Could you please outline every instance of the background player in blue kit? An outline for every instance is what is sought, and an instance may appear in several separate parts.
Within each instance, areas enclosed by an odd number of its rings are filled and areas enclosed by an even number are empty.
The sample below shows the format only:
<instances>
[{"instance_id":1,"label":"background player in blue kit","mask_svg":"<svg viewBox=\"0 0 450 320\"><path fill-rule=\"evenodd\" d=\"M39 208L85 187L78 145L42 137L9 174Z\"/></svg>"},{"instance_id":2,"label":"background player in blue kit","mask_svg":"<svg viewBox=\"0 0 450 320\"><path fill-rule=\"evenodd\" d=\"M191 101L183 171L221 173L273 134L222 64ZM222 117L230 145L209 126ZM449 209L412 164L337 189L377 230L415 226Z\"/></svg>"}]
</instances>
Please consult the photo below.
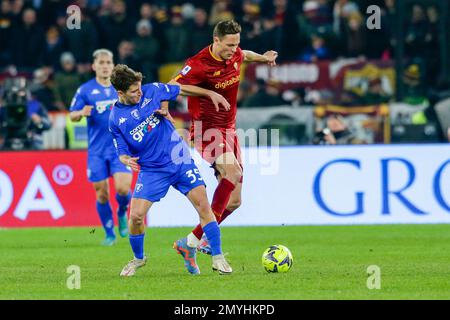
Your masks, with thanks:
<instances>
[{"instance_id":1,"label":"background player in blue kit","mask_svg":"<svg viewBox=\"0 0 450 320\"><path fill-rule=\"evenodd\" d=\"M118 98L117 92L111 84L110 77L114 67L112 51L100 49L93 52L93 69L96 73L96 77L80 86L73 99L70 109L70 119L75 122L80 121L83 116L87 117L88 135L89 142L88 147L87 177L93 184L96 194L96 207L106 234L106 239L101 243L108 246L115 244L116 240L114 229L113 215L109 199L109 177L113 177L118 209L119 234L123 237L128 236L128 227L126 214L131 196L130 189L132 178L131 169L120 162L115 151L111 135L108 129L108 123L111 108Z\"/></svg>"},{"instance_id":2,"label":"background player in blue kit","mask_svg":"<svg viewBox=\"0 0 450 320\"><path fill-rule=\"evenodd\" d=\"M168 115L167 110L160 108L161 102L175 99L179 94L209 96L216 106L220 104L225 108L229 107L228 102L220 95L212 91L192 86L176 85L170 85L159 83L147 84L141 87L142 74L134 71L125 65L118 65L114 68L111 78L111 82L118 92L119 100L114 106L110 115L110 128L120 160L134 169L140 171L131 202L129 227L130 231L130 243L135 257L122 269L121 276L133 276L138 268L144 266L147 259L144 253L145 217L152 204L163 198L171 186L187 196L199 214L200 222L211 245L212 251L213 269L218 270L220 274L229 274L233 271L222 254L220 230L207 198L205 184L198 170L191 157L188 146L176 131L172 123L167 119ZM186 238L174 242L174 248L184 257L186 269L192 274L200 274L196 261L196 247L188 247Z\"/></svg>"}]
</instances>

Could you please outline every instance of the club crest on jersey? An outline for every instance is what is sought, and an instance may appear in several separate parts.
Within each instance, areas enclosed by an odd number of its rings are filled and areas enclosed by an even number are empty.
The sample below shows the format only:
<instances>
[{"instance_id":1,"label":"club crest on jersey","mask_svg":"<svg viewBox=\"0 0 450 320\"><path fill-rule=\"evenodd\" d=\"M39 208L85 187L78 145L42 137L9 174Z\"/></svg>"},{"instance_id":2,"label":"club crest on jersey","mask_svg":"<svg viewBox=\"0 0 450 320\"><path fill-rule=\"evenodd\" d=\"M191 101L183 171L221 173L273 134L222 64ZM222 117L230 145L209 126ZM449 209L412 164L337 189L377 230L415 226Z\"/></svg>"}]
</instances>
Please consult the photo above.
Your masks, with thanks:
<instances>
[{"instance_id":1,"label":"club crest on jersey","mask_svg":"<svg viewBox=\"0 0 450 320\"><path fill-rule=\"evenodd\" d=\"M233 65L236 70L238 70L238 65L236 61L234 64L235 65Z\"/></svg>"},{"instance_id":2,"label":"club crest on jersey","mask_svg":"<svg viewBox=\"0 0 450 320\"><path fill-rule=\"evenodd\" d=\"M139 114L138 110L132 110L131 113L132 117L136 119L137 121L139 118Z\"/></svg>"},{"instance_id":3,"label":"club crest on jersey","mask_svg":"<svg viewBox=\"0 0 450 320\"><path fill-rule=\"evenodd\" d=\"M187 65L182 69L181 73L184 77L191 69L192 68L188 65Z\"/></svg>"}]
</instances>

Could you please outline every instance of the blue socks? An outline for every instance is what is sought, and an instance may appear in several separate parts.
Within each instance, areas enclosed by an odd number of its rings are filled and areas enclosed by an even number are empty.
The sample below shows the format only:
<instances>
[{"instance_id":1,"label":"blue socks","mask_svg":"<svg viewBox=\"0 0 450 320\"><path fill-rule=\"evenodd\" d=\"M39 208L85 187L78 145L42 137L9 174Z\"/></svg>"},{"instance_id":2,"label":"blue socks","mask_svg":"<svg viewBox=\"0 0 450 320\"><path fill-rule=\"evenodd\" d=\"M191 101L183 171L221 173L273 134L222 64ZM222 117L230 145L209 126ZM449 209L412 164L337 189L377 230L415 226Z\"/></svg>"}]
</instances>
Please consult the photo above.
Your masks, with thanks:
<instances>
[{"instance_id":1,"label":"blue socks","mask_svg":"<svg viewBox=\"0 0 450 320\"><path fill-rule=\"evenodd\" d=\"M220 254L222 254L221 243L221 235L219 227L217 222L213 221L204 226L203 225L203 230L208 240L211 247L212 255L213 256Z\"/></svg>"},{"instance_id":2,"label":"blue socks","mask_svg":"<svg viewBox=\"0 0 450 320\"><path fill-rule=\"evenodd\" d=\"M119 217L123 217L126 214L128 207L129 202L131 198L131 194L130 191L127 195L123 196L117 193L116 195L116 199L119 206L118 208L118 212L117 212Z\"/></svg>"},{"instance_id":3,"label":"blue socks","mask_svg":"<svg viewBox=\"0 0 450 320\"><path fill-rule=\"evenodd\" d=\"M136 235L129 235L129 239L135 258L139 259L143 259L144 255L144 242L145 232L144 234Z\"/></svg>"},{"instance_id":4,"label":"blue socks","mask_svg":"<svg viewBox=\"0 0 450 320\"><path fill-rule=\"evenodd\" d=\"M112 214L112 210L108 201L104 204L101 204L101 203L97 201L96 203L96 207L101 221L106 233L106 236L109 237L115 238L114 227L114 223Z\"/></svg>"}]
</instances>

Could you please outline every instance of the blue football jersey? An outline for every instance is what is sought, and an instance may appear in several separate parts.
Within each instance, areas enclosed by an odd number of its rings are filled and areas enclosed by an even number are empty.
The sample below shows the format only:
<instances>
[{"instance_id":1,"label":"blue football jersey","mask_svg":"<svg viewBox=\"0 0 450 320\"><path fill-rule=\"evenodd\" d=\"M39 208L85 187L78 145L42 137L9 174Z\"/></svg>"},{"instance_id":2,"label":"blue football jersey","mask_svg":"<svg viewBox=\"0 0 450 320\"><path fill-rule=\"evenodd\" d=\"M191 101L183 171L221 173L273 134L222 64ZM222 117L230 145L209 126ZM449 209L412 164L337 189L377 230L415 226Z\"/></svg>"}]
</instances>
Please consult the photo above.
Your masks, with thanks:
<instances>
[{"instance_id":1,"label":"blue football jersey","mask_svg":"<svg viewBox=\"0 0 450 320\"><path fill-rule=\"evenodd\" d=\"M169 166L191 161L191 158L188 146L176 131L172 123L162 116L155 113L160 107L161 101L173 100L179 95L179 86L160 83L152 83L142 86L142 90L143 94L139 103L135 105L124 105L118 102L114 106L111 111L109 122L109 128L113 136L114 144L117 150L118 155L127 155L139 158L138 162L142 170Z\"/></svg>"},{"instance_id":2,"label":"blue football jersey","mask_svg":"<svg viewBox=\"0 0 450 320\"><path fill-rule=\"evenodd\" d=\"M111 135L108 129L108 122L111 108L118 99L118 95L113 86L105 87L98 83L95 78L94 78L80 86L75 95L71 104L70 111L77 111L82 110L84 106L89 105L93 106L91 116L87 117L88 133L88 152L92 155L97 155L114 154L115 152Z\"/></svg>"}]
</instances>

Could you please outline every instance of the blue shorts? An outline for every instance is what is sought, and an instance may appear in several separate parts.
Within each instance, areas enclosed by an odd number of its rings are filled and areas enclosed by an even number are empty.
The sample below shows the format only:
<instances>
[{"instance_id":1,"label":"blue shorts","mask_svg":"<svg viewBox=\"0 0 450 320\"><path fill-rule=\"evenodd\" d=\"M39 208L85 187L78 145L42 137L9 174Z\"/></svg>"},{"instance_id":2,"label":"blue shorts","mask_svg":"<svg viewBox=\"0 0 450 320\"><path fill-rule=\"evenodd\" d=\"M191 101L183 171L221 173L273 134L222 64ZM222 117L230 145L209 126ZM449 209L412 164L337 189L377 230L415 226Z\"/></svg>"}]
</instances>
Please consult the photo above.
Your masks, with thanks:
<instances>
[{"instance_id":1,"label":"blue shorts","mask_svg":"<svg viewBox=\"0 0 450 320\"><path fill-rule=\"evenodd\" d=\"M132 173L130 168L121 163L117 155L115 154L105 155L107 156L99 155L88 155L87 172L87 177L90 182L98 182L107 179L116 173L121 172L128 173Z\"/></svg>"},{"instance_id":2,"label":"blue shorts","mask_svg":"<svg viewBox=\"0 0 450 320\"><path fill-rule=\"evenodd\" d=\"M191 190L199 186L205 186L205 184L196 165L192 159L190 164L183 163L175 165L172 164L166 167L151 169L147 169L139 172L133 195L133 198L141 198L152 202L156 202L163 198L167 193L170 186L172 186L185 195Z\"/></svg>"}]
</instances>

